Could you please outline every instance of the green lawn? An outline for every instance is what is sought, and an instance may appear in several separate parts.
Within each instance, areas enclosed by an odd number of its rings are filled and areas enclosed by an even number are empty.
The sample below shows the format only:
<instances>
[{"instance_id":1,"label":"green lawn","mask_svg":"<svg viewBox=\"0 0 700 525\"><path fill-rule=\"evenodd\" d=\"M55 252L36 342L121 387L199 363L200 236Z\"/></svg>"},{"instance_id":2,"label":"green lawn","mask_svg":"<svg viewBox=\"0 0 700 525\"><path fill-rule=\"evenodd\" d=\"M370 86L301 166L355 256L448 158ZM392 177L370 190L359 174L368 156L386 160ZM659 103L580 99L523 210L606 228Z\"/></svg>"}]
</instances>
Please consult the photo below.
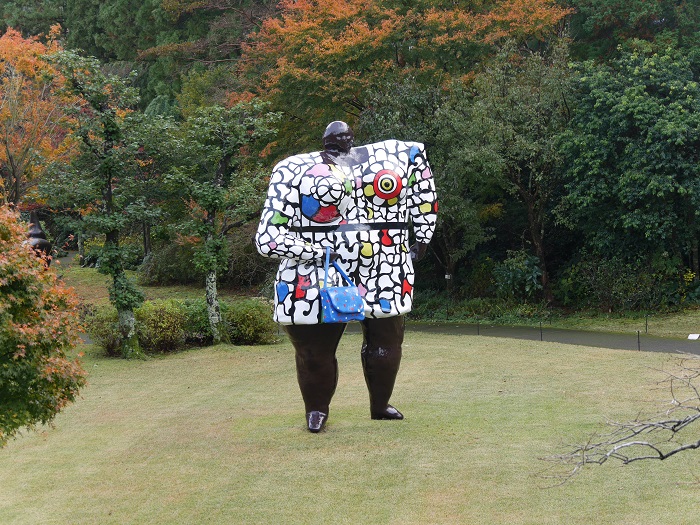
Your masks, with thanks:
<instances>
[{"instance_id":1,"label":"green lawn","mask_svg":"<svg viewBox=\"0 0 700 525\"><path fill-rule=\"evenodd\" d=\"M313 524L596 524L696 524L700 510L697 478L700 453L687 451L665 462L640 462L624 467L611 463L587 469L565 485L547 488L550 482L541 475L550 465L538 458L566 450L565 444L582 442L608 418L628 421L640 411L655 413L670 397L657 383L676 358L667 354L602 349L486 337L410 334L405 345L405 355L393 401L407 416L403 422L370 421L359 359L360 335L346 334L339 349L340 381L326 431L316 435L305 431L303 409L295 378L293 353L287 343L258 347L217 346L143 361L106 360L89 348L84 363L91 376L81 398L56 418L55 427L25 434L0 451L0 524Z\"/></svg>"}]
</instances>

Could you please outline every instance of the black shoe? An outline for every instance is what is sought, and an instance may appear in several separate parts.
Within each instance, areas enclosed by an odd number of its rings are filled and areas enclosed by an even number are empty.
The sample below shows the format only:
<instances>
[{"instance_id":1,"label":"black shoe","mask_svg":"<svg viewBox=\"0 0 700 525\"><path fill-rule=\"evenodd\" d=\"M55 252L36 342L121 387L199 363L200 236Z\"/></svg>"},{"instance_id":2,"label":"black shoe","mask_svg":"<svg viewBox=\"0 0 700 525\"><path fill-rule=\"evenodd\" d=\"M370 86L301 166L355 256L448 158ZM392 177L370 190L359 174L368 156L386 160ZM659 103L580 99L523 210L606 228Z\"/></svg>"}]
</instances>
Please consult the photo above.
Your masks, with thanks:
<instances>
[{"instance_id":1,"label":"black shoe","mask_svg":"<svg viewBox=\"0 0 700 525\"><path fill-rule=\"evenodd\" d=\"M307 418L308 430L313 433L317 433L321 431L325 425L328 415L328 414L318 411L312 411L307 414Z\"/></svg>"},{"instance_id":2,"label":"black shoe","mask_svg":"<svg viewBox=\"0 0 700 525\"><path fill-rule=\"evenodd\" d=\"M401 420L404 418L403 414L391 405L387 405L387 407L384 411L371 413L371 419L376 420Z\"/></svg>"}]
</instances>

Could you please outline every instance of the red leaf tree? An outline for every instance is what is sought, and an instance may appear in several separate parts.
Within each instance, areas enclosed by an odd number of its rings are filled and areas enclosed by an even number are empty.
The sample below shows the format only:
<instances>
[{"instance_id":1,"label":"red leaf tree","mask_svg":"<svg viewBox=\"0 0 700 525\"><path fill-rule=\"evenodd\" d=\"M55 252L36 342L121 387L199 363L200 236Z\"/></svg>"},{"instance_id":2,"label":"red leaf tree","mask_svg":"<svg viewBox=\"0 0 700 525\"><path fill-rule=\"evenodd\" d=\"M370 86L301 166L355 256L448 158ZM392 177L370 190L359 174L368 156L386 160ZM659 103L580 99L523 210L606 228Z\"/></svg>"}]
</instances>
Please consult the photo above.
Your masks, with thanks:
<instances>
[{"instance_id":1,"label":"red leaf tree","mask_svg":"<svg viewBox=\"0 0 700 525\"><path fill-rule=\"evenodd\" d=\"M26 39L13 29L8 29L0 38L0 203L20 203L35 186L46 164L59 159L66 160L75 152L74 141L68 136L66 115L62 109L69 101L56 90L64 82L53 67L44 60L44 56L59 50L59 45L51 40L47 45L34 38Z\"/></svg>"},{"instance_id":2,"label":"red leaf tree","mask_svg":"<svg viewBox=\"0 0 700 525\"><path fill-rule=\"evenodd\" d=\"M27 227L19 222L18 215L6 206L0 206L0 448L22 428L51 422L58 412L75 399L81 387L85 385L86 372L82 369L78 361L69 357L68 353L79 340L76 297L58 279L56 275L32 249L27 242Z\"/></svg>"},{"instance_id":3,"label":"red leaf tree","mask_svg":"<svg viewBox=\"0 0 700 525\"><path fill-rule=\"evenodd\" d=\"M244 47L241 61L239 93L249 91L273 102L273 109L286 112L289 130L282 130L280 137L291 137L295 149L316 145L319 136L329 121L341 118L352 124L365 107L367 90L392 80L398 83L405 78L415 78L426 85L447 87L451 80L472 72L493 49L492 45L506 38L522 41L529 39L544 39L555 32L561 22L572 10L560 8L554 0L463 0L459 1L421 0L408 4L391 0L282 0L280 17L267 19Z\"/></svg>"}]
</instances>

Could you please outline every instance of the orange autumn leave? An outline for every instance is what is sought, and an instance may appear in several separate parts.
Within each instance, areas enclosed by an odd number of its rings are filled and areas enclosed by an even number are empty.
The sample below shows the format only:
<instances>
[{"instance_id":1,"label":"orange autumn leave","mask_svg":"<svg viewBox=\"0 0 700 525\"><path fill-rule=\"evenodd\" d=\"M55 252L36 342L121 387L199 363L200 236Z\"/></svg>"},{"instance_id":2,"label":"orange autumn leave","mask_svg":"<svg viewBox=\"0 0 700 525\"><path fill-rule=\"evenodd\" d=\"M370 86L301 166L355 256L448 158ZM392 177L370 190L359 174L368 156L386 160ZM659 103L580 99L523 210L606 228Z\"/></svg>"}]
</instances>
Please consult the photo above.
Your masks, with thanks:
<instances>
[{"instance_id":1,"label":"orange autumn leave","mask_svg":"<svg viewBox=\"0 0 700 525\"><path fill-rule=\"evenodd\" d=\"M363 108L367 90L389 80L396 81L406 77L415 77L428 84L448 86L452 78L465 78L491 51L491 46L509 37L521 41L532 38L543 40L554 34L562 21L572 11L561 7L553 0L507 0L417 1L408 5L392 0L283 0L280 4L280 16L265 21L261 29L244 45L240 71L241 91L249 91L271 100L277 110L284 110L297 121L302 120L314 126L320 126L341 116L350 122Z\"/></svg>"},{"instance_id":2,"label":"orange autumn leave","mask_svg":"<svg viewBox=\"0 0 700 525\"><path fill-rule=\"evenodd\" d=\"M0 205L0 448L22 428L48 423L69 403L75 401L79 391L86 383L86 372L75 358L70 357L69 352L80 340L80 322L78 316L78 298L58 278L53 268L48 268L26 242L28 224L20 222L18 214L10 210L9 206Z\"/></svg>"},{"instance_id":3,"label":"orange autumn leave","mask_svg":"<svg viewBox=\"0 0 700 525\"><path fill-rule=\"evenodd\" d=\"M0 203L22 203L35 186L46 165L55 160L66 160L75 153L75 145L68 133L68 119L61 108L70 101L59 95L57 89L63 81L55 69L46 62L43 57L60 49L59 44L52 40L45 44L34 38L26 39L13 29L8 29L0 38L0 173Z\"/></svg>"}]
</instances>

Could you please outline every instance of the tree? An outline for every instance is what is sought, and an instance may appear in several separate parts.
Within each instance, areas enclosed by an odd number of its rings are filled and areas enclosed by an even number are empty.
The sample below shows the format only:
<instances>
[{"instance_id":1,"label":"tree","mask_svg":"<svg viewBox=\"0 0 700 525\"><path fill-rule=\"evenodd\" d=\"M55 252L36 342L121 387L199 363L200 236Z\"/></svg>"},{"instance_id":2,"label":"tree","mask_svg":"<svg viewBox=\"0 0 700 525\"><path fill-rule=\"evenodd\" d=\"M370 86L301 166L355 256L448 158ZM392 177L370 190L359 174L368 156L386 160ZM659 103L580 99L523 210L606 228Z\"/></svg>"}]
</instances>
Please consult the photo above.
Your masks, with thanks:
<instances>
[{"instance_id":1,"label":"tree","mask_svg":"<svg viewBox=\"0 0 700 525\"><path fill-rule=\"evenodd\" d=\"M645 262L673 258L677 267L683 260L688 261L697 275L700 201L700 86L697 75L687 58L680 52L669 50L660 53L638 51L624 54L607 66L586 61L578 70L579 99L570 130L563 135L562 149L567 158L565 178L567 193L558 214L561 220L583 235L584 244L592 251L618 257L627 261L638 259Z\"/></svg>"},{"instance_id":2,"label":"tree","mask_svg":"<svg viewBox=\"0 0 700 525\"><path fill-rule=\"evenodd\" d=\"M505 45L494 61L476 78L474 84L475 96L468 121L471 126L471 139L456 147L457 155L466 157L478 150L483 177L489 181L495 176L505 190L523 205L532 249L540 264L542 289L546 299L552 301L552 296L547 262L548 256L547 235L550 224L550 216L560 184L561 155L559 151L558 138L568 125L572 95L566 42L560 41L554 43L548 52L535 52L522 48L518 50L511 44Z\"/></svg>"},{"instance_id":3,"label":"tree","mask_svg":"<svg viewBox=\"0 0 700 525\"><path fill-rule=\"evenodd\" d=\"M0 203L21 203L27 194L34 189L46 165L53 161L69 159L75 152L74 144L67 135L69 120L62 108L66 103L59 91L62 80L55 70L43 57L59 50L59 45L54 41L44 44L35 39L24 39L16 30L8 29L0 38Z\"/></svg>"},{"instance_id":4,"label":"tree","mask_svg":"<svg viewBox=\"0 0 700 525\"><path fill-rule=\"evenodd\" d=\"M83 232L104 235L104 243L99 256L99 270L111 277L110 300L119 313L119 327L122 338L122 355L127 358L141 355L135 329L134 309L143 302L143 296L126 276L120 244L121 231L132 221L129 205L132 200L130 179L137 173L137 145L129 141L130 109L137 101L135 90L123 78L103 73L97 59L80 57L76 52L63 51L51 57L66 79L66 91L80 100L71 108L76 126L73 132L80 141L80 153L70 165L55 163L52 178L44 184L42 190L48 201L57 208L71 210L79 208L82 220L79 226Z\"/></svg>"},{"instance_id":5,"label":"tree","mask_svg":"<svg viewBox=\"0 0 700 525\"><path fill-rule=\"evenodd\" d=\"M642 40L658 43L665 46L670 44L691 51L697 56L700 37L698 30L700 19L700 6L697 2L670 0L569 0L567 4L576 9L571 21L571 32L575 40L572 50L573 54L584 59L608 58L617 54L617 48L635 40Z\"/></svg>"},{"instance_id":6,"label":"tree","mask_svg":"<svg viewBox=\"0 0 700 525\"><path fill-rule=\"evenodd\" d=\"M250 149L257 141L263 141L274 134L273 126L280 116L266 111L265 106L257 102L239 104L232 107L212 106L199 108L176 128L172 128L168 139L164 139L164 146L177 154L178 159L171 159L172 166L169 176L169 188L189 207L189 217L179 225L181 235L194 241L197 247L194 263L206 274L205 292L212 335L215 343L222 341L221 319L217 289L218 271L226 265L225 236L230 230L259 215L260 200L265 182L262 169L253 162L251 167Z\"/></svg>"},{"instance_id":7,"label":"tree","mask_svg":"<svg viewBox=\"0 0 700 525\"><path fill-rule=\"evenodd\" d=\"M65 27L64 21L65 0L6 0L0 7L0 30L4 31L9 28L14 28L26 35L37 36L41 34L49 34L52 26L59 24Z\"/></svg>"},{"instance_id":8,"label":"tree","mask_svg":"<svg viewBox=\"0 0 700 525\"><path fill-rule=\"evenodd\" d=\"M459 155L456 151L464 152L460 147L471 135L471 123L464 113L466 90L462 85L453 85L449 91L437 86L426 86L417 82L415 78L407 78L401 81L387 80L382 84L369 91L367 95L367 108L361 114L357 134L366 142L384 140L388 137L409 141L416 141L425 143L431 165L437 170L435 179L440 205L440 215L449 219L439 220L435 236L430 245L445 274L452 276L446 283L450 287L464 257L488 237L483 224L498 210L488 200L488 193L483 179L477 180L474 165L475 158L469 159Z\"/></svg>"},{"instance_id":9,"label":"tree","mask_svg":"<svg viewBox=\"0 0 700 525\"><path fill-rule=\"evenodd\" d=\"M0 448L22 428L51 422L57 413L76 398L80 388L84 386L86 374L77 360L69 358L67 354L79 340L77 312L78 304L77 298L58 279L54 271L26 244L27 226L19 222L19 215L3 204L0 208L0 251L2 258L0 265Z\"/></svg>"},{"instance_id":10,"label":"tree","mask_svg":"<svg viewBox=\"0 0 700 525\"><path fill-rule=\"evenodd\" d=\"M645 460L665 460L685 451L700 449L700 445L695 428L700 420L700 386L698 382L700 375L699 356L689 355L679 359L677 370L666 373L667 378L661 382L668 386L671 394L671 400L666 409L659 414L648 417L639 416L633 420L625 422L611 422L607 425L614 430L605 434L596 434L590 437L585 444L575 446L568 453L545 458L562 466L565 470L553 476L559 481L565 481L578 473L587 465L596 464L601 465L610 460L628 464Z\"/></svg>"},{"instance_id":11,"label":"tree","mask_svg":"<svg viewBox=\"0 0 700 525\"><path fill-rule=\"evenodd\" d=\"M540 38L553 33L556 26L569 12L548 0L489 1L471 0L449 2L421 0L409 3L392 0L284 0L279 17L266 19L260 29L244 46L240 65L239 92L250 91L273 103L273 109L285 112L286 117L280 132L281 147L286 152L314 148L329 121L342 119L354 126L361 111L367 107L366 93L389 78L398 82L406 78L415 78L419 85L446 86L451 79L469 73L489 53L491 44L508 35L521 40L530 37Z\"/></svg>"}]
</instances>

